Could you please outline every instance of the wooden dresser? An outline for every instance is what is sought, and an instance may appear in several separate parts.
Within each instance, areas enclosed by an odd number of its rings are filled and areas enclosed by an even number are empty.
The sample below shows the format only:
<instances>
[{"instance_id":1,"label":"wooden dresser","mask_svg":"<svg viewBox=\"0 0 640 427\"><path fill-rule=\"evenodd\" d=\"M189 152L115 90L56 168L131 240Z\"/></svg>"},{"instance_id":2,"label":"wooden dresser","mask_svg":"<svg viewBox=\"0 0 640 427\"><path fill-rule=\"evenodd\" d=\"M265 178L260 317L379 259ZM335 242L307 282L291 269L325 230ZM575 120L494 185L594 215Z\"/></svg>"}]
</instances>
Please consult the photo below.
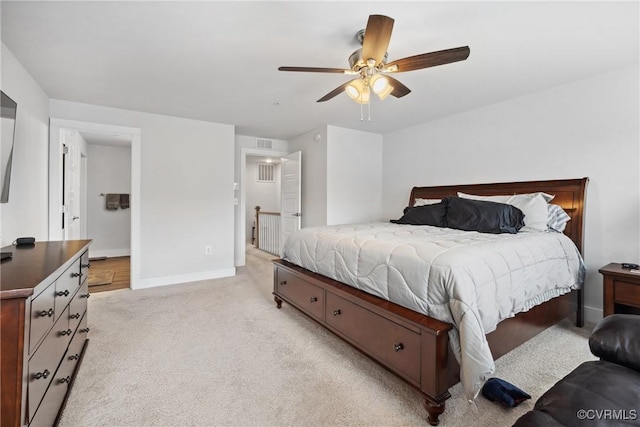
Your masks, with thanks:
<instances>
[{"instance_id":1,"label":"wooden dresser","mask_svg":"<svg viewBox=\"0 0 640 427\"><path fill-rule=\"evenodd\" d=\"M17 247L9 246L1 250L13 252L13 257L0 265L0 280L1 398L0 419L2 427L31 426L52 426L57 423L88 343L87 311L88 287L88 250L91 240L76 240L72 241L37 242L33 245Z\"/></svg>"}]
</instances>

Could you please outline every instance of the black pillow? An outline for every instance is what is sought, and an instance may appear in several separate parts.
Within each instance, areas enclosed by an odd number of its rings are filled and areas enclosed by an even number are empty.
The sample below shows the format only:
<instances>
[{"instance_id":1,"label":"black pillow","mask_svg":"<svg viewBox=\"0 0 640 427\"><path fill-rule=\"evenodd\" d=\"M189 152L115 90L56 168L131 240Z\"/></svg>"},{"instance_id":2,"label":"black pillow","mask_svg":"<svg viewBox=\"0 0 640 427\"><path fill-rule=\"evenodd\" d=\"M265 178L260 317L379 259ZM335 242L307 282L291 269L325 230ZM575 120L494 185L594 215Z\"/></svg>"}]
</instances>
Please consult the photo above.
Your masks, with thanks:
<instances>
[{"instance_id":1,"label":"black pillow","mask_svg":"<svg viewBox=\"0 0 640 427\"><path fill-rule=\"evenodd\" d=\"M399 220L391 220L390 222L398 224L424 225L428 225L440 227L446 227L446 211L447 213L446 203L442 202L434 204L412 207L408 207L404 209L404 214Z\"/></svg>"},{"instance_id":2,"label":"black pillow","mask_svg":"<svg viewBox=\"0 0 640 427\"><path fill-rule=\"evenodd\" d=\"M445 199L448 206L447 210L446 219L447 226L450 228L496 234L505 233L515 234L518 230L524 226L524 215L522 211L514 206L497 202L468 199L456 197L448 197Z\"/></svg>"}]
</instances>

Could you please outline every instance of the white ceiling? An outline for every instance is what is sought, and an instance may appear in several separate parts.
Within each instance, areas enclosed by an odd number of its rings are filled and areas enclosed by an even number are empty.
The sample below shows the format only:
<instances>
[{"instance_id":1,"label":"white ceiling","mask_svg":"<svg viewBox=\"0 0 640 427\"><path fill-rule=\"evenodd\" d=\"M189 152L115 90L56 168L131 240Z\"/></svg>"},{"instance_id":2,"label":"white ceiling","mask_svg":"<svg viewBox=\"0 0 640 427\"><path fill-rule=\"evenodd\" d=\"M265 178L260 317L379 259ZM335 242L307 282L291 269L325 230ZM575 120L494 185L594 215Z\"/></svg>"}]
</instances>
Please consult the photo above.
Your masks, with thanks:
<instances>
[{"instance_id":1,"label":"white ceiling","mask_svg":"<svg viewBox=\"0 0 640 427\"><path fill-rule=\"evenodd\" d=\"M52 98L236 125L237 134L270 138L287 139L326 124L374 132L382 134L634 64L639 62L639 2L479 2L306 2L267 1L257 2L108 2L80 1L12 2L2 0L1 39ZM343 94L325 103L315 101L350 78L339 74L295 73L278 72L278 66L310 66L348 68L347 57L359 47L354 34L365 27L369 14L384 14L396 19L389 49L389 61L417 54L468 45L472 53L467 61L394 75L413 91L405 98L371 102L371 121L360 122L360 106Z\"/></svg>"}]
</instances>

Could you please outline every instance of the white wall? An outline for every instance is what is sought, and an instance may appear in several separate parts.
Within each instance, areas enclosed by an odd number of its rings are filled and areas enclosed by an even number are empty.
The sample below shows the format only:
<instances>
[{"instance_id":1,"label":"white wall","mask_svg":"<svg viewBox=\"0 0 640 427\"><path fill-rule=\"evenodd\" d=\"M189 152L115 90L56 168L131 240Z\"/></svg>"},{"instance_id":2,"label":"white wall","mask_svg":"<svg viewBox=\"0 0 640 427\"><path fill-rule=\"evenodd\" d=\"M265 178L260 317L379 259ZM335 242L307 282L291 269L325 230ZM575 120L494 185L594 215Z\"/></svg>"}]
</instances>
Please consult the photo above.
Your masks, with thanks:
<instances>
[{"instance_id":1,"label":"white wall","mask_svg":"<svg viewBox=\"0 0 640 427\"><path fill-rule=\"evenodd\" d=\"M17 60L8 48L2 43L1 52L1 89L17 103L17 111L13 159L9 198L8 204L0 204L0 233L0 246L7 246L18 237L34 237L38 240L47 240L48 236L48 140L49 118L49 98L45 92Z\"/></svg>"},{"instance_id":2,"label":"white wall","mask_svg":"<svg viewBox=\"0 0 640 427\"><path fill-rule=\"evenodd\" d=\"M246 220L246 234L245 241L250 243L252 238L251 231L255 218L255 206L261 206L261 211L268 212L279 212L281 203L281 164L274 164L274 182L258 182L257 166L260 162L253 159L247 161L245 178L246 202L245 214Z\"/></svg>"},{"instance_id":3,"label":"white wall","mask_svg":"<svg viewBox=\"0 0 640 427\"><path fill-rule=\"evenodd\" d=\"M325 127L313 130L290 140L290 151L302 151L302 227L377 221L381 219L382 187L382 135L343 128L329 125ZM320 134L319 142L313 137Z\"/></svg>"},{"instance_id":4,"label":"white wall","mask_svg":"<svg viewBox=\"0 0 640 427\"><path fill-rule=\"evenodd\" d=\"M639 67L633 66L620 70L407 129L384 136L383 195L384 214L390 218L400 216L408 201L410 189L415 186L572 178L588 177L585 219L585 259L588 269L585 300L587 320L597 320L602 314L602 279L597 270L608 262L640 261L640 187L639 164L640 155L639 106Z\"/></svg>"},{"instance_id":5,"label":"white wall","mask_svg":"<svg viewBox=\"0 0 640 427\"><path fill-rule=\"evenodd\" d=\"M382 152L383 140L382 135L331 126L327 126L327 224L359 223L377 221L381 219L382 197Z\"/></svg>"},{"instance_id":6,"label":"white wall","mask_svg":"<svg viewBox=\"0 0 640 427\"><path fill-rule=\"evenodd\" d=\"M52 99L50 103L51 116L56 118L141 128L141 194L131 196L140 198L140 229L141 276L140 287L145 287L227 276L235 274L233 255L234 206L233 202L234 154L234 126L70 102ZM212 246L212 255L205 255L204 247L208 245Z\"/></svg>"},{"instance_id":7,"label":"white wall","mask_svg":"<svg viewBox=\"0 0 640 427\"><path fill-rule=\"evenodd\" d=\"M115 193L122 193L131 194L131 146L116 146L92 144L88 144L87 201L87 224L88 238L93 240L91 250L92 257L102 257L125 256L130 255L131 243L131 209L106 210L106 197L100 194Z\"/></svg>"},{"instance_id":8,"label":"white wall","mask_svg":"<svg viewBox=\"0 0 640 427\"><path fill-rule=\"evenodd\" d=\"M307 227L327 225L327 127L321 128L312 130L296 137L289 141L289 148L291 152L301 151L301 168L302 172L301 183L301 202L302 208L301 227ZM313 140L315 134L320 134L320 141Z\"/></svg>"}]
</instances>

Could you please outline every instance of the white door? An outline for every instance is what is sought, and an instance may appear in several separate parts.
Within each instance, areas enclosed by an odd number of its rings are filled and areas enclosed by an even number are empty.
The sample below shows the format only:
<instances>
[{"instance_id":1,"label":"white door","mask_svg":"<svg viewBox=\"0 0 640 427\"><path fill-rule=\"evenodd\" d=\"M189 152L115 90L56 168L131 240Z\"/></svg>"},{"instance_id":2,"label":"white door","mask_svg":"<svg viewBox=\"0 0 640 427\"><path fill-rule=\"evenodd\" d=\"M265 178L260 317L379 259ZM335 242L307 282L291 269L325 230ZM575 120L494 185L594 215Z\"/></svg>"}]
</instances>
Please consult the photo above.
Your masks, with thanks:
<instances>
[{"instance_id":1,"label":"white door","mask_svg":"<svg viewBox=\"0 0 640 427\"><path fill-rule=\"evenodd\" d=\"M63 134L64 141L63 156L63 216L64 240L75 240L80 239L81 230L80 221L80 209L81 193L80 186L81 182L80 159L80 153L75 142L73 132L65 130Z\"/></svg>"},{"instance_id":2,"label":"white door","mask_svg":"<svg viewBox=\"0 0 640 427\"><path fill-rule=\"evenodd\" d=\"M301 152L297 151L282 158L281 177L281 218L280 255L282 255L285 240L291 233L301 228Z\"/></svg>"}]
</instances>

